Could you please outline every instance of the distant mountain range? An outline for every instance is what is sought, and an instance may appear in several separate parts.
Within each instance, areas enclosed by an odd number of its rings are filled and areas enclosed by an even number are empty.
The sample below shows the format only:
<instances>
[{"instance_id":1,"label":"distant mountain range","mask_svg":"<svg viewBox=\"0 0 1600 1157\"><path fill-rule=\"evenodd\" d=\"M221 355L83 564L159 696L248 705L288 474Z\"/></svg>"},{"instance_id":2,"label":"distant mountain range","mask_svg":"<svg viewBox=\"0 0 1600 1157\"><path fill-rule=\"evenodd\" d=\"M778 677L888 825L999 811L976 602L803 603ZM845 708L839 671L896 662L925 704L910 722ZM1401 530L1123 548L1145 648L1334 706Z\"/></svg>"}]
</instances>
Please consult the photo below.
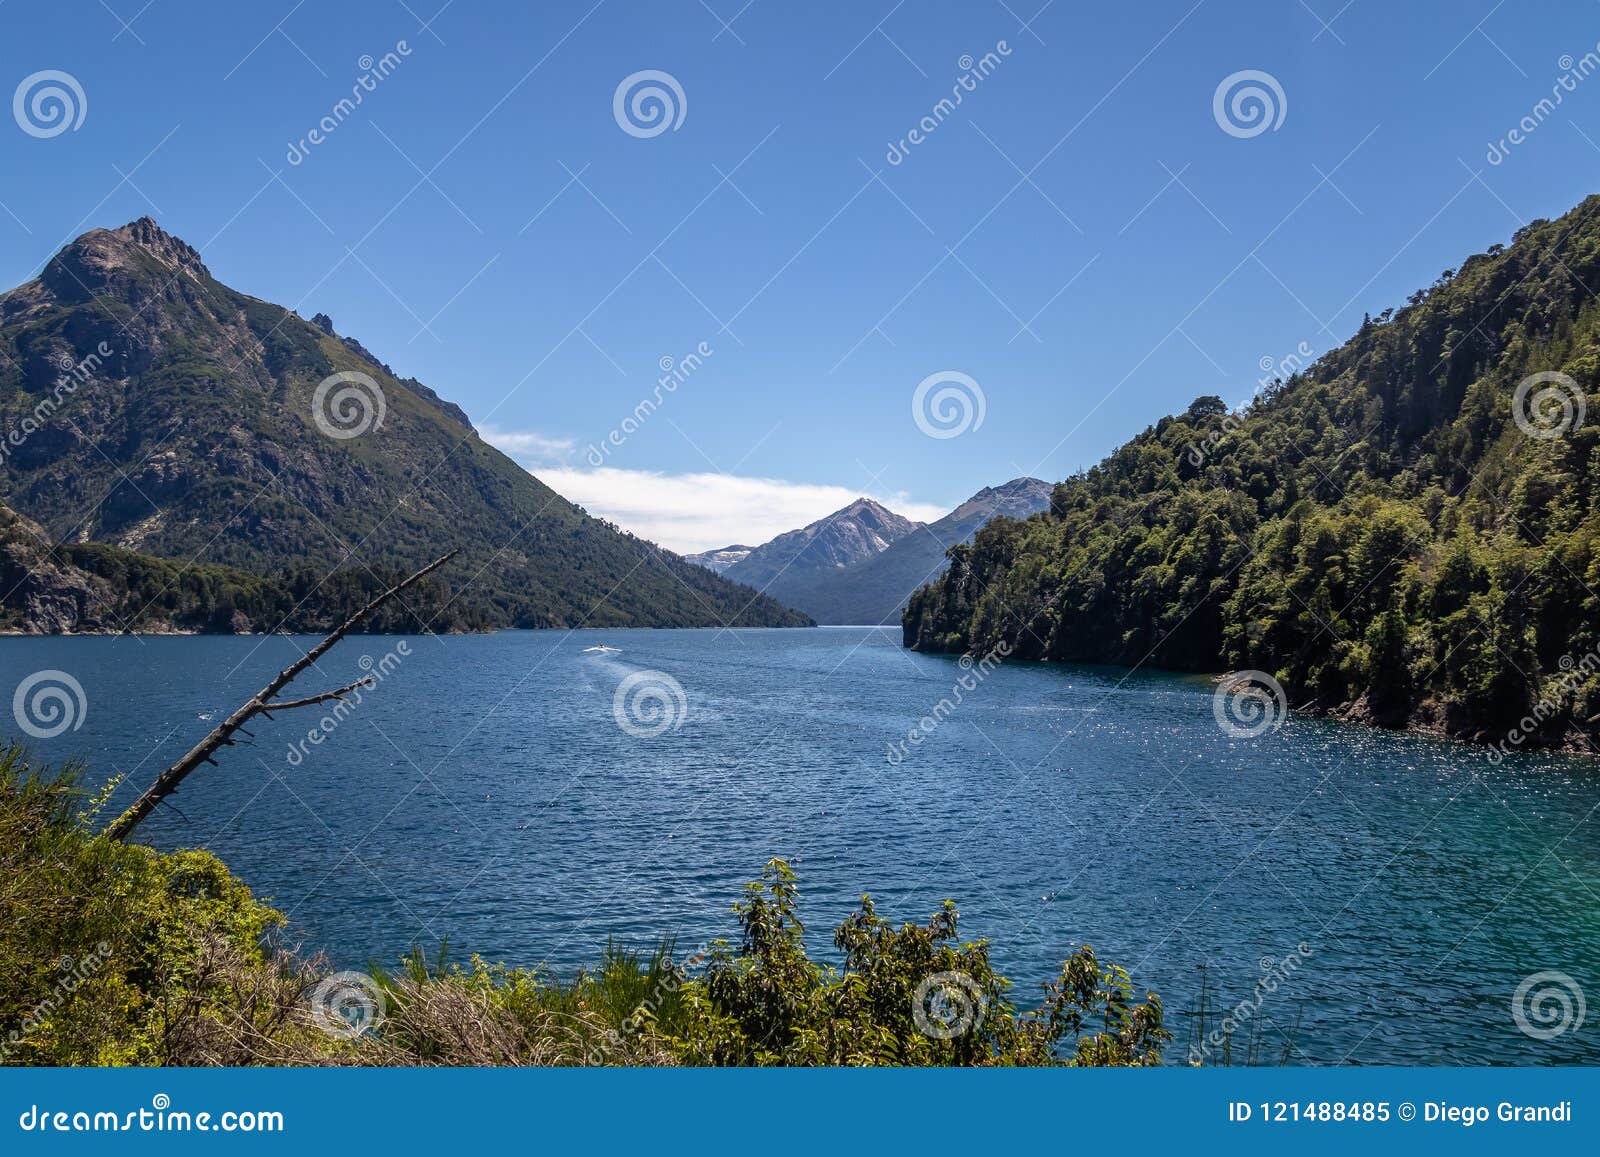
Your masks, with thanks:
<instances>
[{"instance_id":1,"label":"distant mountain range","mask_svg":"<svg viewBox=\"0 0 1600 1157\"><path fill-rule=\"evenodd\" d=\"M943 572L948 548L969 541L979 528L998 515L1023 519L1048 508L1052 487L1039 479L1019 478L998 487L986 488L937 521L929 525L906 519L863 497L827 517L756 548L734 546L686 557L731 579L764 592L826 624L895 624L911 593Z\"/></svg>"},{"instance_id":2,"label":"distant mountain range","mask_svg":"<svg viewBox=\"0 0 1600 1157\"><path fill-rule=\"evenodd\" d=\"M756 548L734 546L687 557L688 561L712 568L736 581L763 591L774 582L787 589L799 579L815 572L830 572L874 556L921 525L894 513L871 499L859 498L847 506L799 530L787 532Z\"/></svg>"},{"instance_id":3,"label":"distant mountain range","mask_svg":"<svg viewBox=\"0 0 1600 1157\"><path fill-rule=\"evenodd\" d=\"M64 247L32 281L0 296L0 485L12 568L44 547L105 544L126 554L96 556L104 574L84 588L99 597L21 600L29 568L0 588L0 619L13 629L74 630L100 625L93 608L122 604L130 572L163 573L158 560L180 560L166 578L181 585L204 566L232 567L228 586L268 577L277 591L305 589L312 604L340 585L367 586L458 547L462 557L440 574L435 629L576 626L804 625L805 617L588 515L479 438L462 411L413 379L402 379L322 314L311 320L218 283L193 248L145 218L118 229L90 231ZM188 615L218 630L238 621L217 612L219 595L197 586ZM245 600L267 614L275 602Z\"/></svg>"},{"instance_id":4,"label":"distant mountain range","mask_svg":"<svg viewBox=\"0 0 1600 1157\"><path fill-rule=\"evenodd\" d=\"M733 545L717 550L685 555L686 560L721 574L725 573L728 568L741 561L749 555L753 548L741 545Z\"/></svg>"}]
</instances>

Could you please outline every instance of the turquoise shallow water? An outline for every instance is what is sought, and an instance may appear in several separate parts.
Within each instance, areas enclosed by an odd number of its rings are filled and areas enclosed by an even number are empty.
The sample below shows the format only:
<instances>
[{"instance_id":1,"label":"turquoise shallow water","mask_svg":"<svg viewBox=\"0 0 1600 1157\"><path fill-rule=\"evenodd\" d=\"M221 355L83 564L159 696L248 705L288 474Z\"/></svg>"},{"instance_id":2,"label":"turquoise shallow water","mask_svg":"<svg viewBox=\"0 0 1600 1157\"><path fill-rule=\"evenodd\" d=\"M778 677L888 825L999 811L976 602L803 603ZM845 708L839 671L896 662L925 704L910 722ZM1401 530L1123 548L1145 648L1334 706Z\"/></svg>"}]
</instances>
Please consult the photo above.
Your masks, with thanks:
<instances>
[{"instance_id":1,"label":"turquoise shallow water","mask_svg":"<svg viewBox=\"0 0 1600 1157\"><path fill-rule=\"evenodd\" d=\"M1494 767L1482 750L1294 717L1256 739L1229 738L1216 723L1206 682L1146 672L1003 663L898 764L886 753L964 674L953 658L905 653L895 631L844 628L801 631L508 632L489 636L408 639L382 684L320 743L289 753L319 717L310 710L281 716L194 778L142 834L158 846L205 845L292 917L293 937L349 966L392 960L414 942L567 971L593 959L608 937L644 946L669 933L686 946L734 932L728 906L770 855L795 861L817 950L864 890L891 919L925 919L945 896L958 900L964 934L987 937L1027 1003L1071 947L1085 941L1162 995L1181 1038L1204 964L1220 1005L1250 1000L1266 1053L1306 1063L1600 1063L1600 763L1522 756ZM45 668L69 672L85 689L82 727L33 745L50 760L83 755L98 773L130 772L118 804L311 642L281 638L0 639L0 691ZM1518 1029L1512 997L1525 977L1550 970L1569 974L1591 998L1585 1023L1545 1041ZM664 671L684 688L680 724L654 736L629 734L614 719L614 694L631 676ZM295 688L300 695L349 682L403 640L352 638ZM1292 955L1298 966L1256 1003L1265 967ZM603 641L621 653L583 653Z\"/></svg>"}]
</instances>

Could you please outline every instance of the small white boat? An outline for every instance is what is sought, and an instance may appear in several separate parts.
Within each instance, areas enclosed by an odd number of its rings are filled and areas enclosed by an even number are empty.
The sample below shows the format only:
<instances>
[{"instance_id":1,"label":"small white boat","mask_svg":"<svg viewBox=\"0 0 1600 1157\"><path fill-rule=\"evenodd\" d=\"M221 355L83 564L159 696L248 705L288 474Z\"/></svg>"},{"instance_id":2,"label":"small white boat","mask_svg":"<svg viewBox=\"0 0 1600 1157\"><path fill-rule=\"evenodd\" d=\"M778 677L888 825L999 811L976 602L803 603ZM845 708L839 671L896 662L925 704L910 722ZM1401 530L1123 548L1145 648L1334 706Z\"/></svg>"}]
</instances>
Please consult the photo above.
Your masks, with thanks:
<instances>
[{"instance_id":1,"label":"small white boat","mask_svg":"<svg viewBox=\"0 0 1600 1157\"><path fill-rule=\"evenodd\" d=\"M583 653L620 653L621 649L601 644L586 648Z\"/></svg>"}]
</instances>

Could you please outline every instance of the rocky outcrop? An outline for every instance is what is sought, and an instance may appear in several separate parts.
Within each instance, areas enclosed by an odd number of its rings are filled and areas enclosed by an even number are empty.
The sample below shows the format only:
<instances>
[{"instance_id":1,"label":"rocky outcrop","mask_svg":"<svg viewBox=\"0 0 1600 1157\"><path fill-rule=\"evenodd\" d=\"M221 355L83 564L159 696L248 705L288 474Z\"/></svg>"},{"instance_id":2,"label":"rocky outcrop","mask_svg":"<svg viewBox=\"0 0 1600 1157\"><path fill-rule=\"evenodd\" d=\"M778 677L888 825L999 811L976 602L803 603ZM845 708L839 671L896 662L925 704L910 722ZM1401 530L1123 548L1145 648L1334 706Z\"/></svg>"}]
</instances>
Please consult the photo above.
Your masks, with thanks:
<instances>
[{"instance_id":1,"label":"rocky outcrop","mask_svg":"<svg viewBox=\"0 0 1600 1157\"><path fill-rule=\"evenodd\" d=\"M78 569L52 559L49 542L42 528L0 504L0 630L26 634L59 634L101 629L107 603L103 582Z\"/></svg>"}]
</instances>

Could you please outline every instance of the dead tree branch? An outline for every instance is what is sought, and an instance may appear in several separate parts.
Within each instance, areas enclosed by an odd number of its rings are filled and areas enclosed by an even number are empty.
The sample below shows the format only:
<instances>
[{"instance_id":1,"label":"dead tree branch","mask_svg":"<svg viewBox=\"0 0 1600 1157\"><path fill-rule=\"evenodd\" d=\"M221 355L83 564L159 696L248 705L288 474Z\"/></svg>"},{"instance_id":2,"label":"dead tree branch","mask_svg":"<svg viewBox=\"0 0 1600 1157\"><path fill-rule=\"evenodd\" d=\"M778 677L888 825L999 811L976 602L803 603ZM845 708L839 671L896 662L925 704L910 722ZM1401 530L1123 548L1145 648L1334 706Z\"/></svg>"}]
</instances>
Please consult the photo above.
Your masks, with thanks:
<instances>
[{"instance_id":1,"label":"dead tree branch","mask_svg":"<svg viewBox=\"0 0 1600 1157\"><path fill-rule=\"evenodd\" d=\"M271 712L310 706L333 700L343 700L346 695L355 690L376 686L376 677L368 675L344 687L317 695L295 700L274 700L266 706L269 717Z\"/></svg>"},{"instance_id":2,"label":"dead tree branch","mask_svg":"<svg viewBox=\"0 0 1600 1157\"><path fill-rule=\"evenodd\" d=\"M374 681L369 675L343 688L299 700L284 700L276 698L287 686L382 605L452 559L459 552L452 550L375 597L304 655L282 671L174 764L162 772L134 804L107 827L105 835L112 840L123 841L162 801L175 792L186 777L204 763L216 763L213 757L222 747L234 745L233 735L255 716L264 715L270 718L272 712L313 705L337 698Z\"/></svg>"}]
</instances>

